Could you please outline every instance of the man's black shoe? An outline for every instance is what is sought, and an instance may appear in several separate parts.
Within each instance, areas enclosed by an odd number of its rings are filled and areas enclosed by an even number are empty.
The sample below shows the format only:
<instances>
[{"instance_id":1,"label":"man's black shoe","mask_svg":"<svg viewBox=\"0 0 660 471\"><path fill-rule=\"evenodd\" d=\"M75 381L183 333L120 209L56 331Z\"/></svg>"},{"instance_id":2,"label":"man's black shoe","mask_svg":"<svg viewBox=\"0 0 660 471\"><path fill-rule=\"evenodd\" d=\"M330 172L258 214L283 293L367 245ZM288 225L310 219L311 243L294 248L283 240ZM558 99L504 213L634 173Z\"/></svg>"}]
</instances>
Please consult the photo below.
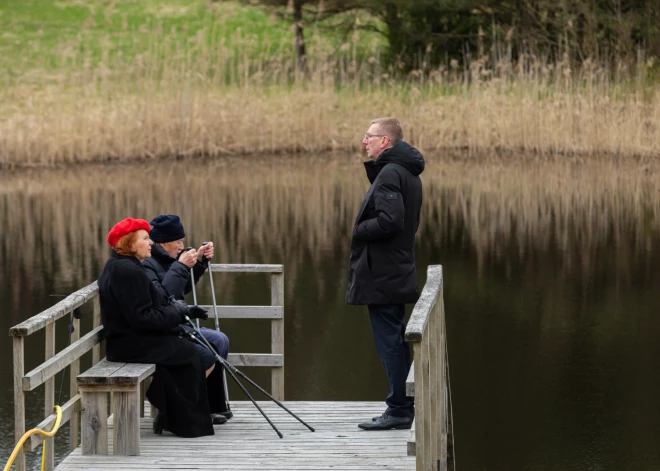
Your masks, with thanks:
<instances>
[{"instance_id":1,"label":"man's black shoe","mask_svg":"<svg viewBox=\"0 0 660 471\"><path fill-rule=\"evenodd\" d=\"M233 416L233 412L230 410L226 410L228 411L221 412L218 414L224 416L227 420L231 419Z\"/></svg>"},{"instance_id":2,"label":"man's black shoe","mask_svg":"<svg viewBox=\"0 0 660 471\"><path fill-rule=\"evenodd\" d=\"M397 417L384 414L383 415L370 422L360 423L358 427L365 430L378 430L401 429L410 429L412 425L413 419L412 417Z\"/></svg>"},{"instance_id":3,"label":"man's black shoe","mask_svg":"<svg viewBox=\"0 0 660 471\"><path fill-rule=\"evenodd\" d=\"M212 421L213 425L218 425L226 423L228 419L223 415L219 414L211 414Z\"/></svg>"}]
</instances>

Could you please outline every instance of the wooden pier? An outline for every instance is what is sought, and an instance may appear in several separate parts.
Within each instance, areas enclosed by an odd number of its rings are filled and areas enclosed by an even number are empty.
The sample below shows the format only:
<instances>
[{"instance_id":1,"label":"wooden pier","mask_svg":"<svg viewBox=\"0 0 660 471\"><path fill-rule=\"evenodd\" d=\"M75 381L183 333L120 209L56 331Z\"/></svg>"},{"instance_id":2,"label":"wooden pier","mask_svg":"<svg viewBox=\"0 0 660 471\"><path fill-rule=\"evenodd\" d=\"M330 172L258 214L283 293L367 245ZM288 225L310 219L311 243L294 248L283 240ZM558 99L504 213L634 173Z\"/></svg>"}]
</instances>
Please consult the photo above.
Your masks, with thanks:
<instances>
[{"instance_id":1,"label":"wooden pier","mask_svg":"<svg viewBox=\"0 0 660 471\"><path fill-rule=\"evenodd\" d=\"M167 432L159 436L152 432L149 404L142 398L155 365L105 365L100 348L103 335L96 282L72 294L54 306L10 329L13 342L15 438L17 443L25 432L26 393L44 386L44 420L34 427L49 431L54 424L55 376L65 368L70 368L70 397L62 407L62 424L71 423L70 454L55 468L59 471L88 470L179 470L202 469L245 470L361 470L378 469L436 471L452 468L452 421L447 369L442 267L430 265L425 286L407 324L406 339L412 346L414 362L407 381L407 393L415 396L415 417L412 430L362 431L356 425L382 413L385 407L384 402L285 402L286 406L317 430L313 433L271 401L258 402L284 436L281 440L252 403L231 401L235 416L226 424L215 426L216 435L191 439L179 438ZM271 306L218 306L216 311L221 318L241 318L264 319L271 323L271 353L230 353L229 362L236 366L263 366L271 369L271 395L284 401L284 270L282 265L212 265L211 272L269 272L271 279ZM25 373L25 338L41 329L45 329L45 362ZM47 441L45 470L54 470L53 439L32 435L17 456L14 470L26 471L24 451L33 450ZM55 346L55 322L68 317L75 328L71 345L57 352ZM87 303L92 303L93 329L81 337L79 309ZM80 372L80 357L91 351L93 368ZM91 370L95 370L93 384L89 383Z\"/></svg>"},{"instance_id":2,"label":"wooden pier","mask_svg":"<svg viewBox=\"0 0 660 471\"><path fill-rule=\"evenodd\" d=\"M162 435L155 435L151 430L151 418L141 420L141 447L140 456L91 455L83 456L79 447L56 467L56 471L106 470L111 471L188 470L310 470L415 470L415 458L406 454L406 443L410 434L410 430L366 431L358 429L357 423L369 420L383 411L383 402L304 402L288 401L284 404L317 431L313 433L272 402L257 402L284 436L281 440L250 401L233 402L232 406L235 416L226 424L215 426L216 435L192 439L180 438L166 432Z\"/></svg>"}]
</instances>

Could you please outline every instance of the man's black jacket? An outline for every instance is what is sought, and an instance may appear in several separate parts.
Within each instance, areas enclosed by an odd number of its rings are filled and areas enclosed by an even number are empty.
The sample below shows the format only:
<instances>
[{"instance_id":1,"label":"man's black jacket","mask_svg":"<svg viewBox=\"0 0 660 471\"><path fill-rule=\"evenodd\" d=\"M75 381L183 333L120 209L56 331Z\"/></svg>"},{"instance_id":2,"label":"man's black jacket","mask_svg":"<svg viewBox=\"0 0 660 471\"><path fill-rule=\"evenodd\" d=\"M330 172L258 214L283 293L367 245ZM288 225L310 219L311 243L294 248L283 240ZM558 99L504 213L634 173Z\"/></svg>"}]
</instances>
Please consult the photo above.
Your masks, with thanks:
<instances>
[{"instance_id":1,"label":"man's black jacket","mask_svg":"<svg viewBox=\"0 0 660 471\"><path fill-rule=\"evenodd\" d=\"M424 159L420 152L405 141L401 141L381 154L376 160L365 162L367 176L372 184L365 196L356 218L352 236L346 303L353 305L376 304L398 304L415 303L419 297L416 274L414 245L416 232L419 225L422 202L422 184L419 176L424 169Z\"/></svg>"},{"instance_id":2,"label":"man's black jacket","mask_svg":"<svg viewBox=\"0 0 660 471\"><path fill-rule=\"evenodd\" d=\"M152 245L152 256L144 260L143 265L150 280L164 291L169 296L174 296L176 299L183 300L185 294L189 293L192 289L190 269L170 256L163 248L156 244ZM207 268L198 261L193 267L194 279L196 284Z\"/></svg>"}]
</instances>

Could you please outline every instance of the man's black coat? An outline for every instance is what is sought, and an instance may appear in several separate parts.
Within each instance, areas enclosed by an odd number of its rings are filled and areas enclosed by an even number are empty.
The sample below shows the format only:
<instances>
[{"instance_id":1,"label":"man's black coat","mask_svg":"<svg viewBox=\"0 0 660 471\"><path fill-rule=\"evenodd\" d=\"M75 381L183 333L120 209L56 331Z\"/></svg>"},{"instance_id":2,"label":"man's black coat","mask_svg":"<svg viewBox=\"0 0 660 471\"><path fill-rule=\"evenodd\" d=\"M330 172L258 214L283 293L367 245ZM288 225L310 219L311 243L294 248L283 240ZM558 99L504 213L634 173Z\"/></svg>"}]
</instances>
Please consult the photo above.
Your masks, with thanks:
<instances>
[{"instance_id":1,"label":"man's black coat","mask_svg":"<svg viewBox=\"0 0 660 471\"><path fill-rule=\"evenodd\" d=\"M156 244L152 245L152 256L144 261L143 265L150 280L165 292L177 299L183 300L185 294L189 293L192 289L191 277L189 268L169 255L163 248ZM193 266L194 282L197 283L200 277L204 274L206 267L202 264L198 262Z\"/></svg>"},{"instance_id":2,"label":"man's black coat","mask_svg":"<svg viewBox=\"0 0 660 471\"><path fill-rule=\"evenodd\" d=\"M222 411L223 404L217 398L222 397L212 390L211 384L218 384L211 377L222 369L217 367L206 381L203 359L192 342L178 335L178 327L181 321L181 316L159 289L149 280L140 261L134 257L122 256L113 251L111 257L107 262L98 281L101 313L106 341L106 352L108 360L112 361L156 364L156 373L147 394L149 401L168 416L168 428L172 433L184 437L194 437L214 434L210 413ZM216 381L223 378L220 372Z\"/></svg>"},{"instance_id":3,"label":"man's black coat","mask_svg":"<svg viewBox=\"0 0 660 471\"><path fill-rule=\"evenodd\" d=\"M377 304L398 304L415 303L419 297L416 274L414 246L416 232L419 225L422 200L422 184L419 176L424 169L424 159L419 151L404 141L400 141L391 148L387 149L377 159L364 163L371 186L367 192L356 218L352 236L346 299L346 304L354 305Z\"/></svg>"}]
</instances>

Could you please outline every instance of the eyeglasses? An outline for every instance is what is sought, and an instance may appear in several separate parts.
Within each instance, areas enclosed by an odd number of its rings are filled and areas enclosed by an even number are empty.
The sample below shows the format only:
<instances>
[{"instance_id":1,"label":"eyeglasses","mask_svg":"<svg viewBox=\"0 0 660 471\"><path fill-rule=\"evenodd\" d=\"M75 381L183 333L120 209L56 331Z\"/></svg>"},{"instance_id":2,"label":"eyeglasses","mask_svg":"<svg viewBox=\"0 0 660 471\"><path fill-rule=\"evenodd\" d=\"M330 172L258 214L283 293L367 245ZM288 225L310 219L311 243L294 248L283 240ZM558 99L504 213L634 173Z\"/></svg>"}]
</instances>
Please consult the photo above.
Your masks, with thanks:
<instances>
[{"instance_id":1,"label":"eyeglasses","mask_svg":"<svg viewBox=\"0 0 660 471\"><path fill-rule=\"evenodd\" d=\"M379 135L366 133L363 138L363 140L367 140L373 137L386 137L386 135Z\"/></svg>"}]
</instances>

